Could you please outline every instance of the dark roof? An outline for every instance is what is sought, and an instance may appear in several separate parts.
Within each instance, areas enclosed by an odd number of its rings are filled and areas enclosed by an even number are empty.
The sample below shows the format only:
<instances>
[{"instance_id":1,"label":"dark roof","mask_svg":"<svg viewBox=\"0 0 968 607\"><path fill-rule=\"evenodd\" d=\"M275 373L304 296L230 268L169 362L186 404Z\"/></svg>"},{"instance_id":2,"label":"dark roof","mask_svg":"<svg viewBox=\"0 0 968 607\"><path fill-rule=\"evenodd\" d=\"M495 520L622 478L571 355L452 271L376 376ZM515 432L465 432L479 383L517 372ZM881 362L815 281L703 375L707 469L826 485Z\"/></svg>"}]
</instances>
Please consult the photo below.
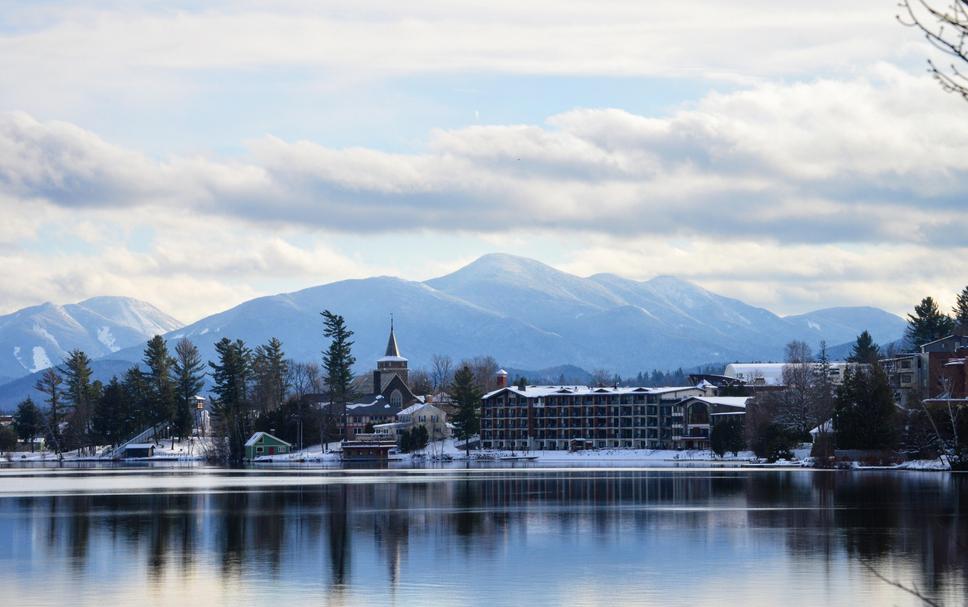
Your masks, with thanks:
<instances>
[{"instance_id":1,"label":"dark roof","mask_svg":"<svg viewBox=\"0 0 968 607\"><path fill-rule=\"evenodd\" d=\"M390 357L401 357L395 336L392 320L391 319L391 324L387 347L386 349L385 356Z\"/></svg>"},{"instance_id":2,"label":"dark roof","mask_svg":"<svg viewBox=\"0 0 968 607\"><path fill-rule=\"evenodd\" d=\"M957 334L952 334L926 343L921 345L920 349L922 353L928 353L942 351L949 351L946 346L953 341L955 342L956 349L961 346L964 346L968 340L968 336Z\"/></svg>"},{"instance_id":3,"label":"dark roof","mask_svg":"<svg viewBox=\"0 0 968 607\"><path fill-rule=\"evenodd\" d=\"M394 406L386 399L380 395L375 394L355 399L357 401L347 405L347 412L350 415L367 416L394 416L401 410L401 406ZM330 404L328 403L321 407L322 411L328 412Z\"/></svg>"},{"instance_id":4,"label":"dark roof","mask_svg":"<svg viewBox=\"0 0 968 607\"><path fill-rule=\"evenodd\" d=\"M718 374L698 373L688 375L691 383L697 384L704 380L712 384L717 387L727 387L740 386L744 385L744 381L736 378Z\"/></svg>"}]
</instances>

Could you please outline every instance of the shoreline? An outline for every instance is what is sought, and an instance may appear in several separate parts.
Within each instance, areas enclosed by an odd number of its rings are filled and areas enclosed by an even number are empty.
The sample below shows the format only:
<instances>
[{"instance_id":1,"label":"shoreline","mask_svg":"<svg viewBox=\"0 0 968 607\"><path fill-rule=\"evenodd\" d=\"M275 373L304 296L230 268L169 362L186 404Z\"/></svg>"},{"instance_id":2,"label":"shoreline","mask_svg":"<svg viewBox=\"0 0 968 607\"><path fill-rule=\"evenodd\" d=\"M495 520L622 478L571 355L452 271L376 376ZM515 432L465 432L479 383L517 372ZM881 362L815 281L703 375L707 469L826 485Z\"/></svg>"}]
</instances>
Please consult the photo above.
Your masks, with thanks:
<instances>
[{"instance_id":1,"label":"shoreline","mask_svg":"<svg viewBox=\"0 0 968 607\"><path fill-rule=\"evenodd\" d=\"M912 460L893 465L863 465L857 462L835 467L816 467L810 457L768 462L747 454L735 457L719 458L707 452L652 451L648 452L612 450L605 452L531 452L526 454L494 451L472 454L469 462L464 453L445 452L443 456L432 456L421 454L399 454L384 462L377 461L343 462L338 451L308 451L264 457L242 464L246 469L344 469L349 470L382 467L389 469L437 469L446 468L507 469L537 469L549 465L553 467L577 466L603 470L638 468L686 469L705 466L722 469L787 469L853 471L899 471L950 472L948 465L940 460ZM143 458L106 459L95 456L68 456L57 459L52 453L29 458L0 458L0 468L117 467L142 467L154 464L191 467L196 465L229 469L234 467L208 463L205 455L164 454Z\"/></svg>"}]
</instances>

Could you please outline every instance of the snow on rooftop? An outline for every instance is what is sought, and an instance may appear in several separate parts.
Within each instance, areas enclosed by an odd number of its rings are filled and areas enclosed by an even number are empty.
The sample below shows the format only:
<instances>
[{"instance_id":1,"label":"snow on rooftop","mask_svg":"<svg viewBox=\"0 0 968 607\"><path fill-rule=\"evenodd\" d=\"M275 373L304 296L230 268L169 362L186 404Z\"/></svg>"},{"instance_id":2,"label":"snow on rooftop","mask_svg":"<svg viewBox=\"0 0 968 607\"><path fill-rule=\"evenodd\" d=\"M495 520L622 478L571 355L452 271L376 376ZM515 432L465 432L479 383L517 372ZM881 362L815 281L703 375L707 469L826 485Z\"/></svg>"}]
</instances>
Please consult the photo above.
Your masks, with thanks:
<instances>
[{"instance_id":1,"label":"snow on rooftop","mask_svg":"<svg viewBox=\"0 0 968 607\"><path fill-rule=\"evenodd\" d=\"M695 397L695 399L710 404L745 408L750 397Z\"/></svg>"},{"instance_id":2,"label":"snow on rooftop","mask_svg":"<svg viewBox=\"0 0 968 607\"><path fill-rule=\"evenodd\" d=\"M486 394L481 398L488 398L505 390L518 395L530 398L537 398L558 395L580 395L584 396L607 395L662 394L672 392L685 391L698 389L693 386L667 387L592 387L581 385L529 385L523 390L515 386L500 388Z\"/></svg>"},{"instance_id":3,"label":"snow on rooftop","mask_svg":"<svg viewBox=\"0 0 968 607\"><path fill-rule=\"evenodd\" d=\"M290 444L266 432L259 431L255 433L245 442L244 446L249 447L253 446L264 436L269 437L277 441L287 444Z\"/></svg>"},{"instance_id":4,"label":"snow on rooftop","mask_svg":"<svg viewBox=\"0 0 968 607\"><path fill-rule=\"evenodd\" d=\"M732 363L726 366L724 373L725 376L741 380L748 383L755 383L760 379L767 385L783 385L783 369L785 365L782 363Z\"/></svg>"},{"instance_id":5,"label":"snow on rooftop","mask_svg":"<svg viewBox=\"0 0 968 607\"><path fill-rule=\"evenodd\" d=\"M258 441L265 433L260 431L254 434L245 442L244 446L249 447L254 446Z\"/></svg>"},{"instance_id":6,"label":"snow on rooftop","mask_svg":"<svg viewBox=\"0 0 968 607\"><path fill-rule=\"evenodd\" d=\"M421 408L426 405L423 403L417 403L409 406L397 413L398 416L403 415L409 415L415 412Z\"/></svg>"},{"instance_id":7,"label":"snow on rooftop","mask_svg":"<svg viewBox=\"0 0 968 607\"><path fill-rule=\"evenodd\" d=\"M810 435L815 436L822 432L827 433L833 432L833 420L829 419L822 424L810 430L809 433Z\"/></svg>"},{"instance_id":8,"label":"snow on rooftop","mask_svg":"<svg viewBox=\"0 0 968 607\"><path fill-rule=\"evenodd\" d=\"M740 380L747 383L777 386L783 385L783 370L787 363L731 363L726 366L724 376ZM831 369L842 370L853 364L841 361L833 361L829 363ZM814 361L813 365L817 368L820 363Z\"/></svg>"}]
</instances>

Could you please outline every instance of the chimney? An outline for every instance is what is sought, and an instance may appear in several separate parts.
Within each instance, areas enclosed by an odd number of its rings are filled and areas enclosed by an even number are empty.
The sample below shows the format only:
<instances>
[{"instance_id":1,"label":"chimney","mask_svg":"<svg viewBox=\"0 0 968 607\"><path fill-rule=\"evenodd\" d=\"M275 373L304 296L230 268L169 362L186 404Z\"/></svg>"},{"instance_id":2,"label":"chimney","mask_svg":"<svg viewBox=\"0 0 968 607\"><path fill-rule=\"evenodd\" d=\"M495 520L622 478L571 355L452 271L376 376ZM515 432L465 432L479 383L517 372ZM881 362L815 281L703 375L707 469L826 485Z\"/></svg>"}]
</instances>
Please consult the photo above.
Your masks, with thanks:
<instances>
[{"instance_id":1,"label":"chimney","mask_svg":"<svg viewBox=\"0 0 968 607\"><path fill-rule=\"evenodd\" d=\"M502 388L506 388L508 384L508 372L501 368L497 373L496 381L498 389Z\"/></svg>"}]
</instances>

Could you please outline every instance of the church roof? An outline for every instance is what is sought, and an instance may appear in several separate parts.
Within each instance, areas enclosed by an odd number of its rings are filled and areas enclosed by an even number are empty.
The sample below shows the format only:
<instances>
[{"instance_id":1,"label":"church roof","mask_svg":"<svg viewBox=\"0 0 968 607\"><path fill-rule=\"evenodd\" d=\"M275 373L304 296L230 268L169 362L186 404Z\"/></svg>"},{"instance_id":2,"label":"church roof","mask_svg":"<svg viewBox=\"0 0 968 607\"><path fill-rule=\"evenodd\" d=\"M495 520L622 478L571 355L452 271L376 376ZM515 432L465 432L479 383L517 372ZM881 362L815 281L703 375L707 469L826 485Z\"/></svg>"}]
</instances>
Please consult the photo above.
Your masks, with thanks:
<instances>
[{"instance_id":1,"label":"church roof","mask_svg":"<svg viewBox=\"0 0 968 607\"><path fill-rule=\"evenodd\" d=\"M385 356L390 357L401 357L395 336L394 328L391 320L390 334L389 335L387 347L385 354Z\"/></svg>"},{"instance_id":2,"label":"church roof","mask_svg":"<svg viewBox=\"0 0 968 607\"><path fill-rule=\"evenodd\" d=\"M381 362L395 361L402 362L407 360L401 356L395 335L392 319L391 322L390 331L386 351L384 356L378 360Z\"/></svg>"}]
</instances>

